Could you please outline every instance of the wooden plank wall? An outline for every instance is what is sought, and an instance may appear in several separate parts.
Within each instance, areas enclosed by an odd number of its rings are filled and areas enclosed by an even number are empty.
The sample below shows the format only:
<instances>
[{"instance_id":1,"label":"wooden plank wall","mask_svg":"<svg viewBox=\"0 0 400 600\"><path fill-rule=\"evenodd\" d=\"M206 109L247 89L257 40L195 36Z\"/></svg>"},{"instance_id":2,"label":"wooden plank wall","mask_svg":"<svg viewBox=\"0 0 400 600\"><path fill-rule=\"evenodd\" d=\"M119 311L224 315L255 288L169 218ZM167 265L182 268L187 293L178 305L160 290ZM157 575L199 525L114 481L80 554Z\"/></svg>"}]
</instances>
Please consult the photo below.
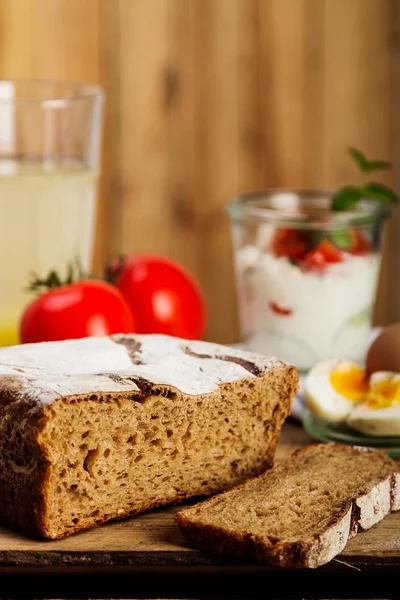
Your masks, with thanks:
<instances>
[{"instance_id":1,"label":"wooden plank wall","mask_svg":"<svg viewBox=\"0 0 400 600\"><path fill-rule=\"evenodd\" d=\"M52 77L100 82L108 93L100 209L96 249L96 266L119 252L161 252L177 258L194 272L206 294L210 315L207 338L230 343L238 338L229 226L223 207L238 192L267 186L334 187L357 177L344 150L351 143L372 156L395 160L395 84L399 43L397 21L399 0L0 0L0 77ZM389 227L376 319L380 324L400 316L400 297L393 292L394 277L400 270L399 218L396 214ZM393 184L390 173L384 181Z\"/></svg>"}]
</instances>

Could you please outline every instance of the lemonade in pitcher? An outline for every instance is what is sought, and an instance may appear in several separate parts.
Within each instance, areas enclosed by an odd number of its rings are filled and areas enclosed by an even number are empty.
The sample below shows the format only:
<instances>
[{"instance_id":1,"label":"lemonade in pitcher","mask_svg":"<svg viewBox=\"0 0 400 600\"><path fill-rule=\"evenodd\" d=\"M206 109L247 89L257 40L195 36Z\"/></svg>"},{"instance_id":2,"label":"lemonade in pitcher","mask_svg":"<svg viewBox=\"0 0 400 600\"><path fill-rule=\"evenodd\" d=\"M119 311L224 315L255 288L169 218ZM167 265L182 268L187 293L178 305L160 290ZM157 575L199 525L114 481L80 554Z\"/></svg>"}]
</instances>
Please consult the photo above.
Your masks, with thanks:
<instances>
[{"instance_id":1,"label":"lemonade in pitcher","mask_svg":"<svg viewBox=\"0 0 400 600\"><path fill-rule=\"evenodd\" d=\"M36 273L43 279L51 269L55 269L61 276L65 275L68 263L78 259L84 270L89 270L92 252L93 232L95 219L96 173L79 161L63 160L50 166L40 161L18 161L10 159L0 159L0 211L1 219L0 250L0 270L2 281L0 288L0 346L18 343L18 324L23 308L32 298L32 292L27 291L31 273Z\"/></svg>"}]
</instances>

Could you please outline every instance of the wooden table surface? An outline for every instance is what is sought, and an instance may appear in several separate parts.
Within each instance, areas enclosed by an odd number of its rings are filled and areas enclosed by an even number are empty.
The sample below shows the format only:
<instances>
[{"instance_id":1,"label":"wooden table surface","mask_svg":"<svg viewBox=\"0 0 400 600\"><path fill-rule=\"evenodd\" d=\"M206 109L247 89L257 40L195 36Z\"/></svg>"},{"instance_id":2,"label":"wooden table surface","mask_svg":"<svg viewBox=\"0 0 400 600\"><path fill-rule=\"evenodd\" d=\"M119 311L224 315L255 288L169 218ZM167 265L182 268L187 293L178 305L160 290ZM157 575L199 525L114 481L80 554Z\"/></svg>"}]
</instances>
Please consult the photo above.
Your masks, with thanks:
<instances>
[{"instance_id":1,"label":"wooden table surface","mask_svg":"<svg viewBox=\"0 0 400 600\"><path fill-rule=\"evenodd\" d=\"M294 597L290 582L298 582L303 597L308 589L314 596L319 588L321 597L333 597L329 590L336 590L335 597L342 597L336 587L339 581L347 581L347 591L354 585L353 597L371 597L371 586L382 578L382 584L391 585L393 576L400 572L400 513L393 513L368 531L359 534L349 542L345 550L327 565L315 570L285 570L240 563L234 559L213 556L188 547L173 519L178 507L155 510L133 518L104 525L59 541L38 541L4 528L0 528L0 581L3 596L18 597L19 582L31 580L36 597L81 597L86 584L90 597L105 597L100 593L107 589L109 597L170 597L168 589L174 598L206 597L216 592L210 588L211 582L219 589L218 596L231 597L241 586L245 586L239 597L258 596L253 584L267 580L274 597ZM277 453L277 461L281 460L296 448L312 441L299 425L287 422L284 427ZM122 583L128 591L132 580L135 580L135 595L130 591L127 596L121 587ZM12 587L9 593L4 593L9 583ZM61 580L65 595L60 591ZM53 582L55 589L47 587Z\"/></svg>"}]
</instances>

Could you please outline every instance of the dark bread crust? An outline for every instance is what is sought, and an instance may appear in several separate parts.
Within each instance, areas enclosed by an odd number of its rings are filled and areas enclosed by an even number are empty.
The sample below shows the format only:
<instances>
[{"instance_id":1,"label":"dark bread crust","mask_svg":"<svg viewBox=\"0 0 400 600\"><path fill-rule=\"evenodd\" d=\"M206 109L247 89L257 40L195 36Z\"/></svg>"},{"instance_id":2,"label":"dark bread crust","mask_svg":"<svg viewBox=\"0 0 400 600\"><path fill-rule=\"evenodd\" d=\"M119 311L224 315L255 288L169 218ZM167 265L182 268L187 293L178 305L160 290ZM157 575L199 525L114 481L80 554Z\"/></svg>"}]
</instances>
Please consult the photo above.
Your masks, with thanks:
<instances>
[{"instance_id":1,"label":"dark bread crust","mask_svg":"<svg viewBox=\"0 0 400 600\"><path fill-rule=\"evenodd\" d=\"M398 464L381 451L355 448L338 444L325 444L313 443L306 447L296 450L286 462L300 460L319 452L322 446L329 447L351 457L354 451L373 454L382 464L382 478L376 486L370 486L366 494L365 490L357 497L344 499L338 510L332 517L326 530L312 536L289 541L269 534L257 535L238 527L221 526L214 522L207 522L207 507L213 507L221 498L221 505L228 503L232 493L238 498L242 491L248 489L249 480L228 491L178 512L175 519L189 546L220 554L228 554L251 561L292 568L315 568L327 562L342 550L348 541L364 528L368 528L380 520L389 512L400 508L399 469ZM257 476L253 481L261 481L274 471ZM386 503L388 510L377 515L379 507ZM201 515L195 513L199 507L201 511ZM283 518L278 513L276 519ZM301 470L301 461L297 467Z\"/></svg>"},{"instance_id":2,"label":"dark bread crust","mask_svg":"<svg viewBox=\"0 0 400 600\"><path fill-rule=\"evenodd\" d=\"M105 513L84 516L76 523L70 522L67 526L55 527L52 512L54 480L57 476L57 464L49 440L48 429L57 420L57 407L93 402L118 404L129 403L145 405L157 390L170 402L189 397L170 386L140 386L140 392L96 394L90 400L87 395L66 397L47 405L39 404L21 394L20 381L16 380L4 382L0 392L0 408L2 416L0 423L0 495L2 499L0 506L0 523L21 529L30 535L57 539L100 524L108 520L125 518L162 505L178 503L192 495L191 490L179 490L173 498L167 496L140 502L135 506L128 506L122 515L118 507ZM264 448L262 461L255 462L244 474L238 475L237 479L221 481L212 488L203 489L205 496L228 488L247 477L256 475L272 466L276 448L282 425L290 411L292 400L298 386L298 374L292 366L279 366L269 372L258 377L258 381L264 379L267 385L277 377L286 383L268 426L270 435L268 447ZM233 384L220 384L220 392L228 395ZM248 381L249 389L254 385L254 378L249 378L240 383ZM207 419L213 416L204 414L204 426L207 427Z\"/></svg>"}]
</instances>

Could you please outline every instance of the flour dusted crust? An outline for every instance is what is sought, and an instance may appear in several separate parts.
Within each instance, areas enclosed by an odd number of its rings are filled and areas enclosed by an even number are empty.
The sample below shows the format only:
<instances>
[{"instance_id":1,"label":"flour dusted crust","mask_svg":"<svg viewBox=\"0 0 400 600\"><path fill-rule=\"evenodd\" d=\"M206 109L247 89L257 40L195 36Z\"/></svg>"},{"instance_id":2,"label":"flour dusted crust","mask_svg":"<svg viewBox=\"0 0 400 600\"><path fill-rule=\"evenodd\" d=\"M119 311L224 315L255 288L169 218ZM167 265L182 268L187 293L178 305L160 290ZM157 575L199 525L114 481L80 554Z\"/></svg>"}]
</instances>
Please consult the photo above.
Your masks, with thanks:
<instances>
[{"instance_id":1,"label":"flour dusted crust","mask_svg":"<svg viewBox=\"0 0 400 600\"><path fill-rule=\"evenodd\" d=\"M19 393L25 398L44 404L73 395L103 392L125 392L140 391L153 385L166 385L171 386L186 394L196 395L215 392L220 384L233 382L249 377L257 377L284 363L278 360L211 343L199 341L190 341L163 335L117 335L109 337L95 337L73 340L16 346L0 349L0 389L8 386L10 382L19 383Z\"/></svg>"}]
</instances>

